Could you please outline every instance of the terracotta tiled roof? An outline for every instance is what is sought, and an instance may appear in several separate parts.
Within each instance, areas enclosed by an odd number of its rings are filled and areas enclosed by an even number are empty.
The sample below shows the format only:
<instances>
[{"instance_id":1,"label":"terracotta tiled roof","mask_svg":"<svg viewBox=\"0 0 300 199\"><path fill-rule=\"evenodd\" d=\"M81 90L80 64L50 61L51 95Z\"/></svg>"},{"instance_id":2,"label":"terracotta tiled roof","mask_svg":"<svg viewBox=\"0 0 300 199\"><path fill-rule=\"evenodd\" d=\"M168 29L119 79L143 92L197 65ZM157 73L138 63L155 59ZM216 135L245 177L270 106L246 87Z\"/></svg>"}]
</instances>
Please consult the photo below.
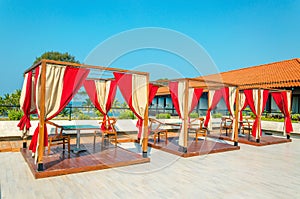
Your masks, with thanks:
<instances>
[{"instance_id":1,"label":"terracotta tiled roof","mask_svg":"<svg viewBox=\"0 0 300 199\"><path fill-rule=\"evenodd\" d=\"M295 87L300 87L300 58L293 59L277 62L256 66L239 69L226 72L223 72L219 74L210 75L198 78L210 79L212 80L221 76L224 82L229 83L236 84L240 86L240 88L253 88L257 87L272 88Z\"/></svg>"},{"instance_id":2,"label":"terracotta tiled roof","mask_svg":"<svg viewBox=\"0 0 300 199\"><path fill-rule=\"evenodd\" d=\"M222 81L225 83L238 85L241 89L254 88L259 88L257 87L266 88L275 88L296 87L300 87L300 58L294 58L296 59L287 60L256 66L244 68L239 69L206 76L198 77L196 79L202 79L216 81ZM168 87L161 87L158 91L157 95L165 95L170 93Z\"/></svg>"},{"instance_id":3,"label":"terracotta tiled roof","mask_svg":"<svg viewBox=\"0 0 300 199\"><path fill-rule=\"evenodd\" d=\"M159 88L156 95L166 95L170 94L169 88L166 86L162 87L159 87Z\"/></svg>"}]
</instances>

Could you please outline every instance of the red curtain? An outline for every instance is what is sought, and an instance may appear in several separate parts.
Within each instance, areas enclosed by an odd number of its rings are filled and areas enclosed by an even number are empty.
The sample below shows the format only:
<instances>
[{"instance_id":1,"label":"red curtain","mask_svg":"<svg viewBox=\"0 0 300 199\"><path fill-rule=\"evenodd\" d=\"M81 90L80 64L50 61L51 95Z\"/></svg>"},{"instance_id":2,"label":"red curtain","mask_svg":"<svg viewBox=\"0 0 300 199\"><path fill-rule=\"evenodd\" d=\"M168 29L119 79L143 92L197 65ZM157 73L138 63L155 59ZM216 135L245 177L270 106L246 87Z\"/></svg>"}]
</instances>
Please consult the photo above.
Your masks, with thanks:
<instances>
[{"instance_id":1,"label":"red curtain","mask_svg":"<svg viewBox=\"0 0 300 199\"><path fill-rule=\"evenodd\" d=\"M258 124L258 119L262 114L262 113L265 108L268 97L269 91L267 90L263 90L263 95L260 97L263 98L262 103L262 110L260 110L260 115L257 114L257 111L255 107L255 103L253 97L253 90L249 89L246 90L244 90L244 93L246 97L247 102L251 110L254 114L256 116L256 120L255 118L252 128L252 136L256 137L257 135L257 131L261 132L260 133L260 137L262 135L261 126L261 124ZM260 91L259 89L258 91Z\"/></svg>"},{"instance_id":2,"label":"red curtain","mask_svg":"<svg viewBox=\"0 0 300 199\"><path fill-rule=\"evenodd\" d=\"M248 103L246 99L244 105L241 109L240 112L240 121L243 121L243 117L242 112L248 105Z\"/></svg>"},{"instance_id":3,"label":"red curtain","mask_svg":"<svg viewBox=\"0 0 300 199\"><path fill-rule=\"evenodd\" d=\"M37 144L38 135L39 131L39 125L40 127L39 123L37 127L35 130L30 143L29 149L32 150L33 153L35 153ZM35 71L35 76L34 81L35 89L37 89L37 81L39 76L40 70L40 66L38 66ZM34 93L34 101L36 104L36 90ZM47 144L48 146L48 140L45 140L45 136L44 139L44 146L46 142ZM46 124L45 127L46 129Z\"/></svg>"},{"instance_id":4,"label":"red curtain","mask_svg":"<svg viewBox=\"0 0 300 199\"><path fill-rule=\"evenodd\" d=\"M89 71L88 69L69 67L71 66L67 66L66 69L64 76L63 84L62 97L60 103L60 107L58 111L54 114L52 116L48 116L46 120L50 120L58 115L68 104L71 101L78 91L83 85L83 84L89 73Z\"/></svg>"},{"instance_id":5,"label":"red curtain","mask_svg":"<svg viewBox=\"0 0 300 199\"><path fill-rule=\"evenodd\" d=\"M235 114L231 112L231 109L229 99L229 87L225 87L221 89L224 90L222 92L223 98L228 110L229 110L230 115L232 116Z\"/></svg>"},{"instance_id":6,"label":"red curtain","mask_svg":"<svg viewBox=\"0 0 300 199\"><path fill-rule=\"evenodd\" d=\"M31 111L31 105L32 87L32 71L29 71L27 74L26 88L24 102L23 101L23 106L20 108L22 109L24 114L19 123L18 124L18 128L19 126L20 130L24 130L25 125L26 126L26 130L29 130L30 126L31 128L30 118L30 114L34 113L32 112Z\"/></svg>"},{"instance_id":7,"label":"red curtain","mask_svg":"<svg viewBox=\"0 0 300 199\"><path fill-rule=\"evenodd\" d=\"M181 114L179 106L178 93L178 86L179 82L170 82L169 84L169 88L172 101L173 104L177 113L178 113L179 118L182 118L182 112Z\"/></svg>"},{"instance_id":8,"label":"red curtain","mask_svg":"<svg viewBox=\"0 0 300 199\"><path fill-rule=\"evenodd\" d=\"M90 99L96 108L103 114L104 120L108 119L107 118L107 114L111 108L114 100L115 99L117 82L115 80L111 80L110 83L108 98L106 102L105 103L105 110L103 110L99 103L96 86L95 84L95 80L85 80L84 85L86 91ZM102 123L101 129L104 130L105 128L105 123Z\"/></svg>"},{"instance_id":9,"label":"red curtain","mask_svg":"<svg viewBox=\"0 0 300 199\"><path fill-rule=\"evenodd\" d=\"M29 149L32 150L33 153L37 152L36 151L38 141L38 137L40 125L38 122L38 125L36 129L35 130L30 143ZM45 123L44 128L44 146L48 146L48 138L47 127Z\"/></svg>"},{"instance_id":10,"label":"red curtain","mask_svg":"<svg viewBox=\"0 0 300 199\"><path fill-rule=\"evenodd\" d=\"M272 97L273 97L275 102L282 113L284 114L285 118L285 130L287 134L291 134L289 133L293 131L293 129L291 119L291 118L288 105L288 101L287 92L283 91L284 92L275 92L271 93Z\"/></svg>"},{"instance_id":11,"label":"red curtain","mask_svg":"<svg viewBox=\"0 0 300 199\"><path fill-rule=\"evenodd\" d=\"M152 104L151 103L155 96L159 87L150 83L149 85L149 89L148 104ZM142 130L143 126L143 120L139 119L138 120L136 125L138 129L138 139L142 138L141 137Z\"/></svg>"},{"instance_id":12,"label":"red curtain","mask_svg":"<svg viewBox=\"0 0 300 199\"><path fill-rule=\"evenodd\" d=\"M99 97L97 97L97 93L96 86L94 80L85 80L84 85L84 87L89 97L89 98L96 108L103 114L104 111L102 109L97 98Z\"/></svg>"},{"instance_id":13,"label":"red curtain","mask_svg":"<svg viewBox=\"0 0 300 199\"><path fill-rule=\"evenodd\" d=\"M132 81L132 74L126 74L122 73L114 72L114 75L118 83L119 88L125 100L129 107L133 112L138 119L137 124L138 130L139 128L138 136L140 139L142 130L143 124L143 120L145 120L141 117L139 115L136 111L132 104ZM150 100L150 96L152 98L151 102L152 101L156 93L156 92L149 87L149 93L148 100ZM154 87L153 88L154 90Z\"/></svg>"},{"instance_id":14,"label":"red curtain","mask_svg":"<svg viewBox=\"0 0 300 199\"><path fill-rule=\"evenodd\" d=\"M170 82L169 84L169 88L171 96L172 102L178 114L181 119L183 118L183 113L180 112L180 106L184 107L182 106L184 105L179 103L183 103L183 102L179 100L178 95L179 82ZM192 97L191 101L188 101L189 104L188 105L189 110L186 111L188 111L188 115L193 111L199 101L200 98L203 92L203 89L201 88L189 88L188 92L188 96L190 96L190 92L192 92Z\"/></svg>"},{"instance_id":15,"label":"red curtain","mask_svg":"<svg viewBox=\"0 0 300 199\"><path fill-rule=\"evenodd\" d=\"M257 126L258 120L258 116L257 114L253 97L253 90L244 90L244 93L246 97L247 102L251 110L256 117L253 123L252 130L252 135L256 137Z\"/></svg>"},{"instance_id":16,"label":"red curtain","mask_svg":"<svg viewBox=\"0 0 300 199\"><path fill-rule=\"evenodd\" d=\"M159 86L154 85L150 83L149 86L149 99L148 104L151 104L158 90Z\"/></svg>"},{"instance_id":17,"label":"red curtain","mask_svg":"<svg viewBox=\"0 0 300 199\"><path fill-rule=\"evenodd\" d=\"M50 120L59 114L67 105L78 91L82 85L83 85L84 81L88 75L89 71L88 69L76 68L68 66L67 66L64 74L63 83L63 87L61 95L61 99L60 103L59 110L54 113L53 115L48 115L48 113L45 113L46 121ZM29 148L33 153L34 151L35 153L38 140L39 128L39 124L37 128L36 128L30 144ZM48 135L46 125L45 123L44 140L44 146L48 146ZM56 74L51 74L54 75Z\"/></svg>"},{"instance_id":18,"label":"red curtain","mask_svg":"<svg viewBox=\"0 0 300 199\"><path fill-rule=\"evenodd\" d=\"M132 102L132 76L131 74L127 74L114 72L114 77L115 75L116 80L118 83L119 88L125 100L129 107L133 112L138 119L142 119L136 112L133 106L132 105L131 100Z\"/></svg>"},{"instance_id":19,"label":"red curtain","mask_svg":"<svg viewBox=\"0 0 300 199\"><path fill-rule=\"evenodd\" d=\"M193 98L191 104L190 109L188 114L190 114L194 109L198 103L201 96L203 92L203 89L201 88L194 88L193 91Z\"/></svg>"},{"instance_id":20,"label":"red curtain","mask_svg":"<svg viewBox=\"0 0 300 199\"><path fill-rule=\"evenodd\" d=\"M223 95L224 89L225 88L221 88L221 89L215 91L212 102L211 106L208 108L205 121L204 124L205 127L207 127L210 119L211 111L214 109L221 99Z\"/></svg>"}]
</instances>

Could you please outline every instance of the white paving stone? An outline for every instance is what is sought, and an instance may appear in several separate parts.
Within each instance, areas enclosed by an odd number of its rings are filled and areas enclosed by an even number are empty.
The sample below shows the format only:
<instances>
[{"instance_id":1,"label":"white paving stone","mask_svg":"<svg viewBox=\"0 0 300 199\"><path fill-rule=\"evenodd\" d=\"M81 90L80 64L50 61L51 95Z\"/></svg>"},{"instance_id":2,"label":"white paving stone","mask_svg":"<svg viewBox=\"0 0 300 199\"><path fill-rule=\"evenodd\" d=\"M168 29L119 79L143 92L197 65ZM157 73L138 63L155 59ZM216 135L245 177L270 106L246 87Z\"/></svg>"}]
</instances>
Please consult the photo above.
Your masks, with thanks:
<instances>
[{"instance_id":1,"label":"white paving stone","mask_svg":"<svg viewBox=\"0 0 300 199\"><path fill-rule=\"evenodd\" d=\"M300 198L300 139L293 139L293 142L289 143L259 147L250 146L241 144L241 149L236 151L227 152L187 158L181 158L164 152L151 149L151 162L146 164L142 164L118 168L95 171L41 179L34 179L28 167L20 153L6 152L8 153L0 153L0 172L1 194L2 198L82 198L231 198ZM134 144L124 144L123 147L139 150Z\"/></svg>"}]
</instances>

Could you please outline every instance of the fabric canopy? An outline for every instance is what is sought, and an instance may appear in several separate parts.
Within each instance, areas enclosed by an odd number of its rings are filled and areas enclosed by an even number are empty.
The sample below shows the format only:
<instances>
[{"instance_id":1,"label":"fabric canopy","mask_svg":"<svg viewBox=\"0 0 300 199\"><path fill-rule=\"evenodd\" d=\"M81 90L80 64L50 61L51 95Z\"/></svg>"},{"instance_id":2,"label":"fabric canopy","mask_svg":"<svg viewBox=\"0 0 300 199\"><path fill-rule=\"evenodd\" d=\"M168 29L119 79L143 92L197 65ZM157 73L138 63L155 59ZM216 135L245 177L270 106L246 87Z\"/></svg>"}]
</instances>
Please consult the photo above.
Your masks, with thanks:
<instances>
[{"instance_id":1,"label":"fabric canopy","mask_svg":"<svg viewBox=\"0 0 300 199\"><path fill-rule=\"evenodd\" d=\"M123 96L129 107L133 112L138 119L143 121L139 123L139 126L142 126L145 116L149 99L147 91L148 87L147 76L143 75L133 74L127 74L116 72L114 72L114 75L118 83L118 86ZM141 137L141 142L144 137L144 128L142 128Z\"/></svg>"},{"instance_id":2,"label":"fabric canopy","mask_svg":"<svg viewBox=\"0 0 300 199\"><path fill-rule=\"evenodd\" d=\"M112 106L114 99L115 99L117 82L114 80L85 80L84 85L85 89L91 101L98 110L103 114L104 120L104 121L108 121L110 120L106 120L107 116L108 113ZM101 128L103 130L105 130L105 123L102 123Z\"/></svg>"},{"instance_id":3,"label":"fabric canopy","mask_svg":"<svg viewBox=\"0 0 300 199\"><path fill-rule=\"evenodd\" d=\"M206 118L204 124L204 126L211 130L211 122L210 120L211 116L211 112L217 105L222 98L223 98L227 108L229 111L233 119L233 123L235 122L234 113L234 108L236 92L236 87L224 87L220 89L213 91L209 91L209 107L207 111ZM234 135L234 131L235 129L233 128L232 132L232 138Z\"/></svg>"},{"instance_id":4,"label":"fabric canopy","mask_svg":"<svg viewBox=\"0 0 300 199\"><path fill-rule=\"evenodd\" d=\"M243 117L242 112L248 105L248 102L244 93L239 93L239 120L242 121L243 121Z\"/></svg>"},{"instance_id":5,"label":"fabric canopy","mask_svg":"<svg viewBox=\"0 0 300 199\"><path fill-rule=\"evenodd\" d=\"M148 104L152 104L151 103L155 96L159 87L150 83L149 86ZM136 125L138 128L138 139L141 139L142 130L143 124L143 120L139 119L138 120Z\"/></svg>"},{"instance_id":6,"label":"fabric canopy","mask_svg":"<svg viewBox=\"0 0 300 199\"><path fill-rule=\"evenodd\" d=\"M19 123L18 122L18 126L23 132L25 135L31 126L30 119L30 114L32 114L36 113L36 108L33 95L34 95L35 86L33 80L34 80L32 71L27 72L25 75L23 86L21 93L20 100L20 106L24 114Z\"/></svg>"},{"instance_id":7,"label":"fabric canopy","mask_svg":"<svg viewBox=\"0 0 300 199\"><path fill-rule=\"evenodd\" d=\"M271 94L275 102L280 110L284 115L284 133L290 134L293 130L290 113L291 101L291 95L287 95L289 94L285 91L281 91L283 92L272 92Z\"/></svg>"},{"instance_id":8,"label":"fabric canopy","mask_svg":"<svg viewBox=\"0 0 300 199\"><path fill-rule=\"evenodd\" d=\"M262 136L261 124L257 122L260 120L259 119L261 116L265 107L268 97L269 92L268 90L260 89L248 89L243 91L246 97L247 102L251 110L255 115L256 117L253 124L252 131L252 136L253 136L257 139L260 137L258 136ZM258 97L260 94L261 98L260 96L260 103ZM260 106L257 105L260 104Z\"/></svg>"},{"instance_id":9,"label":"fabric canopy","mask_svg":"<svg viewBox=\"0 0 300 199\"><path fill-rule=\"evenodd\" d=\"M59 114L71 100L78 91L83 84L89 72L89 69L76 68L68 66L56 65L50 64L46 64L46 79L45 102L45 115L43 116L40 115L41 105L40 97L41 93L41 75L39 74L37 78L36 97L36 104L37 110L39 117L44 117L45 121L50 120ZM34 154L38 149L39 124L35 131L30 144L29 148ZM45 124L44 141L44 146L48 146L48 137L47 130ZM40 71L40 65L38 69Z\"/></svg>"},{"instance_id":10,"label":"fabric canopy","mask_svg":"<svg viewBox=\"0 0 300 199\"><path fill-rule=\"evenodd\" d=\"M207 124L211 123L210 122L211 114L211 112L217 105L222 98L223 94L224 91L225 93L225 90L223 87L222 89L221 89L214 91L209 91L209 98L211 99L211 103L209 107L208 108L206 115L205 122L204 121L204 126L207 127L212 126ZM224 92L224 96L225 94Z\"/></svg>"},{"instance_id":11,"label":"fabric canopy","mask_svg":"<svg viewBox=\"0 0 300 199\"><path fill-rule=\"evenodd\" d=\"M188 110L185 110L184 106L185 100L185 93L186 81L182 80L183 81L173 81L169 83L169 88L173 104L178 114L180 119L184 122L184 112L187 111L189 115L193 110L197 104L203 92L203 88L189 88L188 93ZM179 144L180 146L184 146L184 130L182 127L179 134Z\"/></svg>"}]
</instances>

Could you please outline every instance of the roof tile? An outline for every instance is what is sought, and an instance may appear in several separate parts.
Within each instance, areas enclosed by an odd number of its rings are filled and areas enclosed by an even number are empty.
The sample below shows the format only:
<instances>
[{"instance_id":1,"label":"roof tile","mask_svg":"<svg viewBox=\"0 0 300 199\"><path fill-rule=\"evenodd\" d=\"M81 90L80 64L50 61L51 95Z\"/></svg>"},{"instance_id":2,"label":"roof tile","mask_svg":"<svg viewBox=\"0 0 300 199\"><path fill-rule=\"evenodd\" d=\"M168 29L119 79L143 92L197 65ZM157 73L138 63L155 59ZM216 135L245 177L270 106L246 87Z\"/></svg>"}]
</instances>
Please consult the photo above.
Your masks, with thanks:
<instances>
[{"instance_id":1,"label":"roof tile","mask_svg":"<svg viewBox=\"0 0 300 199\"><path fill-rule=\"evenodd\" d=\"M247 88L260 86L269 87L291 87L300 86L300 58L288 60L266 64L229 71L220 73L224 82L240 85L242 87ZM202 78L209 79L214 79L220 74L209 75Z\"/></svg>"}]
</instances>

